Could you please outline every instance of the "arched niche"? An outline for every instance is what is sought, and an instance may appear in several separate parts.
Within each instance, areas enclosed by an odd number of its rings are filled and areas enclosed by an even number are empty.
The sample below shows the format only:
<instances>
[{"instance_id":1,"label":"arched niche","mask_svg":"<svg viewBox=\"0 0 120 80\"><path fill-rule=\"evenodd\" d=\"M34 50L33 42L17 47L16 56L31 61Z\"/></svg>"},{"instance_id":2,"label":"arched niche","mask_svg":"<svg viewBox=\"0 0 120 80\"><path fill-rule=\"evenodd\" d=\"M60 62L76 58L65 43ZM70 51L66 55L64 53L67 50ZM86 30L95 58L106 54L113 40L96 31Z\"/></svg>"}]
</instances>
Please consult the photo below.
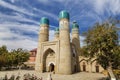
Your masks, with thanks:
<instances>
[{"instance_id":1,"label":"arched niche","mask_svg":"<svg viewBox=\"0 0 120 80\"><path fill-rule=\"evenodd\" d=\"M92 66L92 72L100 72L99 68L100 70L100 65L98 63L96 59L91 62Z\"/></svg>"},{"instance_id":2,"label":"arched niche","mask_svg":"<svg viewBox=\"0 0 120 80\"><path fill-rule=\"evenodd\" d=\"M87 70L88 68L88 64L87 60L83 59L79 61L81 71L89 71Z\"/></svg>"}]
</instances>

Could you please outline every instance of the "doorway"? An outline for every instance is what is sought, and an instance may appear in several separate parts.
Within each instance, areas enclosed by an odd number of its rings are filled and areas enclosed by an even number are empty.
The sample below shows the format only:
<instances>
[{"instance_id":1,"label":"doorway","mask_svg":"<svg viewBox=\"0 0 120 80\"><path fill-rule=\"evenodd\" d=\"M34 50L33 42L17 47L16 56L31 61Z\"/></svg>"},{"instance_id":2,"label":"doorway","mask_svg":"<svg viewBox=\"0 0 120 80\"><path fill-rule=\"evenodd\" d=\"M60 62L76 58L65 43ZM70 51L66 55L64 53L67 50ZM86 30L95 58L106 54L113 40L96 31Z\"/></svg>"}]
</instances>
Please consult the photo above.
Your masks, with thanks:
<instances>
[{"instance_id":1,"label":"doorway","mask_svg":"<svg viewBox=\"0 0 120 80\"><path fill-rule=\"evenodd\" d=\"M86 71L86 66L84 61L83 64L83 71Z\"/></svg>"},{"instance_id":2,"label":"doorway","mask_svg":"<svg viewBox=\"0 0 120 80\"><path fill-rule=\"evenodd\" d=\"M51 63L49 67L49 71L52 72L54 71L55 67L53 63Z\"/></svg>"},{"instance_id":3,"label":"doorway","mask_svg":"<svg viewBox=\"0 0 120 80\"><path fill-rule=\"evenodd\" d=\"M83 71L86 71L86 65L83 65Z\"/></svg>"},{"instance_id":4,"label":"doorway","mask_svg":"<svg viewBox=\"0 0 120 80\"><path fill-rule=\"evenodd\" d=\"M99 72L99 66L97 64L96 68L96 72Z\"/></svg>"}]
</instances>

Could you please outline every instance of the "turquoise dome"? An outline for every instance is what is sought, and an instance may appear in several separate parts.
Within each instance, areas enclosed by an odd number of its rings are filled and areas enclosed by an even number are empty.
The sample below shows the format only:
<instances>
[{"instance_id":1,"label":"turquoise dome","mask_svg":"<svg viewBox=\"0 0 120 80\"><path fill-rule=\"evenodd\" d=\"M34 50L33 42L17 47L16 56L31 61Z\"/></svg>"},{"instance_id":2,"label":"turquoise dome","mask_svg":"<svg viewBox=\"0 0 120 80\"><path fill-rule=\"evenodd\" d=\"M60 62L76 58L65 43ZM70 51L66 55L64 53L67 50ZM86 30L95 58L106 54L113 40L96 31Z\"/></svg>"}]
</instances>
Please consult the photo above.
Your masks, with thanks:
<instances>
[{"instance_id":1,"label":"turquoise dome","mask_svg":"<svg viewBox=\"0 0 120 80\"><path fill-rule=\"evenodd\" d=\"M49 22L48 18L44 17L42 17L40 21L40 24L48 24L49 26Z\"/></svg>"},{"instance_id":2,"label":"turquoise dome","mask_svg":"<svg viewBox=\"0 0 120 80\"><path fill-rule=\"evenodd\" d=\"M69 18L69 13L66 11L64 10L60 12L59 15L59 19L64 18L70 19Z\"/></svg>"},{"instance_id":3,"label":"turquoise dome","mask_svg":"<svg viewBox=\"0 0 120 80\"><path fill-rule=\"evenodd\" d=\"M55 30L55 33L59 33L59 28L58 26Z\"/></svg>"},{"instance_id":4,"label":"turquoise dome","mask_svg":"<svg viewBox=\"0 0 120 80\"><path fill-rule=\"evenodd\" d=\"M79 29L79 24L78 26L77 22L73 22L72 27L72 29L76 29L75 28Z\"/></svg>"}]
</instances>

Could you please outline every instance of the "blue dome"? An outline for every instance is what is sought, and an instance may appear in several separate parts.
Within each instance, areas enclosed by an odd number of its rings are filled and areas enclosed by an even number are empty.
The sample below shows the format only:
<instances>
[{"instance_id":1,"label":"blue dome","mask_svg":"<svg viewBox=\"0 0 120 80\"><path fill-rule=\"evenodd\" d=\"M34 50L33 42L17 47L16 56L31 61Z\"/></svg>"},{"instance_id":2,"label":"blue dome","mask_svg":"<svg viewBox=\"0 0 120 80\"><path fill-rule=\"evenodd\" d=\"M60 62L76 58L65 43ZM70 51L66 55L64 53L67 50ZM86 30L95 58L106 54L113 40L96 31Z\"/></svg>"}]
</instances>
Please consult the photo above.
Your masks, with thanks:
<instances>
[{"instance_id":1,"label":"blue dome","mask_svg":"<svg viewBox=\"0 0 120 80\"><path fill-rule=\"evenodd\" d=\"M76 29L74 28L79 29L79 24L78 26L77 22L73 22L72 27L72 29Z\"/></svg>"},{"instance_id":2,"label":"blue dome","mask_svg":"<svg viewBox=\"0 0 120 80\"><path fill-rule=\"evenodd\" d=\"M40 24L48 24L49 26L49 22L48 18L44 17L42 17L40 21Z\"/></svg>"},{"instance_id":3,"label":"blue dome","mask_svg":"<svg viewBox=\"0 0 120 80\"><path fill-rule=\"evenodd\" d=\"M64 10L60 12L59 15L59 19L64 18L70 19L69 18L69 13L66 11Z\"/></svg>"}]
</instances>

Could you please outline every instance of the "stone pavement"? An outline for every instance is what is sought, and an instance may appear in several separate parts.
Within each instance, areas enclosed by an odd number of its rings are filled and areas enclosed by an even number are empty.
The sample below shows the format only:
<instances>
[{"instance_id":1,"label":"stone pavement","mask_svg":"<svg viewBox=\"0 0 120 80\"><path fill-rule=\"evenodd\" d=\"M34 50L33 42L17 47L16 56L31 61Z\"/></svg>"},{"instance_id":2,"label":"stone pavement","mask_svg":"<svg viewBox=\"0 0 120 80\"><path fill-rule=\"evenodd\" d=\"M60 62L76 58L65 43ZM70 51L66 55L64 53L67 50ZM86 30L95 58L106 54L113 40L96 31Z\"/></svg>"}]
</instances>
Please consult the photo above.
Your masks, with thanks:
<instances>
[{"instance_id":1,"label":"stone pavement","mask_svg":"<svg viewBox=\"0 0 120 80\"><path fill-rule=\"evenodd\" d=\"M106 78L105 77L103 74L99 73L94 73L82 72L78 72L80 73L71 74L73 75L68 75L54 74L51 73L52 79L53 80L106 80L102 78ZM9 78L12 74L17 75L23 76L25 73L34 74L40 78L41 78L42 76L43 80L47 80L47 78L50 73L42 73L36 72L33 70L17 70L13 71L0 71L0 77L2 77L6 74L7 74Z\"/></svg>"}]
</instances>

